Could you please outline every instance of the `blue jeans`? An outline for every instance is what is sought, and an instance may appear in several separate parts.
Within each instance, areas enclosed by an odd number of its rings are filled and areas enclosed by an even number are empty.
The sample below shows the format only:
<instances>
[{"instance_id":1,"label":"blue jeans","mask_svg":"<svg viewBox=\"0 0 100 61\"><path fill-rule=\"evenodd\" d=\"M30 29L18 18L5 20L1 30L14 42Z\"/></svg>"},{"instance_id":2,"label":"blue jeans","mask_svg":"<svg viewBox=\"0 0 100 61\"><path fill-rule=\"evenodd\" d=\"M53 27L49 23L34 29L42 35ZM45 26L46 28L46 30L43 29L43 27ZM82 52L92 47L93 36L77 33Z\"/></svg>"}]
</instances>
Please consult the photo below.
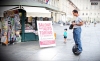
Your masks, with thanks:
<instances>
[{"instance_id":1,"label":"blue jeans","mask_svg":"<svg viewBox=\"0 0 100 61\"><path fill-rule=\"evenodd\" d=\"M81 27L77 28L74 28L73 31L73 37L76 45L78 46L78 50L81 52L82 52L82 48L81 41L81 31L82 31Z\"/></svg>"}]
</instances>

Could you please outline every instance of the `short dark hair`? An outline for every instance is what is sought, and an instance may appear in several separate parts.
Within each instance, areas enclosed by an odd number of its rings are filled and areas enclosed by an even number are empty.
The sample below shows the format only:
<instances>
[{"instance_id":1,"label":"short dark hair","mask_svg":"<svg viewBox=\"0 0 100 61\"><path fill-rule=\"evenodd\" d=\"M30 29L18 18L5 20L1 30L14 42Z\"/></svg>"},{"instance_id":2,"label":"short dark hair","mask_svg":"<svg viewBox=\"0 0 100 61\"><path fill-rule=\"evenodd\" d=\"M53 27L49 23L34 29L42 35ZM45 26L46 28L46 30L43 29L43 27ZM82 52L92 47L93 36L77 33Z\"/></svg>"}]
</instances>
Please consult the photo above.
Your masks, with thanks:
<instances>
[{"instance_id":1,"label":"short dark hair","mask_svg":"<svg viewBox=\"0 0 100 61\"><path fill-rule=\"evenodd\" d=\"M78 11L76 10L74 10L71 12L78 13Z\"/></svg>"},{"instance_id":2,"label":"short dark hair","mask_svg":"<svg viewBox=\"0 0 100 61\"><path fill-rule=\"evenodd\" d=\"M63 29L66 30L67 32L67 29Z\"/></svg>"}]
</instances>

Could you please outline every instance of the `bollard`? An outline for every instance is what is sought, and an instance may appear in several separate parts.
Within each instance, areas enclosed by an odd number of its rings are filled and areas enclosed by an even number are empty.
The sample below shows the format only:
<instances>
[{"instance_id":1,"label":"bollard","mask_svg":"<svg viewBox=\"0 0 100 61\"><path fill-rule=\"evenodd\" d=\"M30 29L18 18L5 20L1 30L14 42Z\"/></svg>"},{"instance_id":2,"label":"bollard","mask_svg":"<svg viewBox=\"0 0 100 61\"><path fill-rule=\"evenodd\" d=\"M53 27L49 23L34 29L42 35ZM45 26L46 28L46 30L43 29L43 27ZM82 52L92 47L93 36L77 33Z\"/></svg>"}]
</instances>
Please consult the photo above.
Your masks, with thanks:
<instances>
[{"instance_id":1,"label":"bollard","mask_svg":"<svg viewBox=\"0 0 100 61\"><path fill-rule=\"evenodd\" d=\"M54 37L56 40L56 33L54 33Z\"/></svg>"}]
</instances>

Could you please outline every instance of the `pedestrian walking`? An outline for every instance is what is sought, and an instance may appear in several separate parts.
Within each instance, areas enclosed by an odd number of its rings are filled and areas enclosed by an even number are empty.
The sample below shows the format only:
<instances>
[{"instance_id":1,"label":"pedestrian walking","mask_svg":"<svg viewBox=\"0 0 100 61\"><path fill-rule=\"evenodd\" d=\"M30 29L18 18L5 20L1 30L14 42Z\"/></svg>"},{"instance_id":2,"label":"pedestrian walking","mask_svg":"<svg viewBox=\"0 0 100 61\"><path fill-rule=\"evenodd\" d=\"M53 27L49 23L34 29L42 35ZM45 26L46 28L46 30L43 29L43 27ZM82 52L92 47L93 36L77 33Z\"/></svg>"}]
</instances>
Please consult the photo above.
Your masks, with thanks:
<instances>
[{"instance_id":1,"label":"pedestrian walking","mask_svg":"<svg viewBox=\"0 0 100 61\"><path fill-rule=\"evenodd\" d=\"M67 29L64 29L64 35L63 33L64 39L64 43L66 43L67 39Z\"/></svg>"},{"instance_id":2,"label":"pedestrian walking","mask_svg":"<svg viewBox=\"0 0 100 61\"><path fill-rule=\"evenodd\" d=\"M94 27L96 27L96 21L94 21Z\"/></svg>"},{"instance_id":3,"label":"pedestrian walking","mask_svg":"<svg viewBox=\"0 0 100 61\"><path fill-rule=\"evenodd\" d=\"M72 23L74 27L73 28L73 36L75 43L78 47L77 53L81 53L82 51L81 38L81 31L82 31L81 27L83 24L83 22L80 16L79 15L77 10L73 10L72 13L73 11L73 15L77 17L74 23Z\"/></svg>"},{"instance_id":4,"label":"pedestrian walking","mask_svg":"<svg viewBox=\"0 0 100 61\"><path fill-rule=\"evenodd\" d=\"M85 26L85 28L87 24L85 20L84 22Z\"/></svg>"},{"instance_id":5,"label":"pedestrian walking","mask_svg":"<svg viewBox=\"0 0 100 61\"><path fill-rule=\"evenodd\" d=\"M86 25L87 23L87 27L89 27L89 21L87 21Z\"/></svg>"}]
</instances>

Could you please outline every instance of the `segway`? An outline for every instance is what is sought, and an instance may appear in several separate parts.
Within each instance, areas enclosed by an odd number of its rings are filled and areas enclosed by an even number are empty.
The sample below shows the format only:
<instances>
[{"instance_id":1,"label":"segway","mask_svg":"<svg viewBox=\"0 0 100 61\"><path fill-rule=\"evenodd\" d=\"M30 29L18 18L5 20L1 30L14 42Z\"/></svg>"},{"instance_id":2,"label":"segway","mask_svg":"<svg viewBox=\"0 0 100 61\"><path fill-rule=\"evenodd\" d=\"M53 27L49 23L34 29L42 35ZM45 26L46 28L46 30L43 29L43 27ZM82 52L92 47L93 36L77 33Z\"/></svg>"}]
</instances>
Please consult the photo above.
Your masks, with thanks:
<instances>
[{"instance_id":1,"label":"segway","mask_svg":"<svg viewBox=\"0 0 100 61\"><path fill-rule=\"evenodd\" d=\"M78 46L76 45L74 45L72 49L72 52L76 55L80 55L81 53L82 52L77 52L78 50Z\"/></svg>"}]
</instances>

